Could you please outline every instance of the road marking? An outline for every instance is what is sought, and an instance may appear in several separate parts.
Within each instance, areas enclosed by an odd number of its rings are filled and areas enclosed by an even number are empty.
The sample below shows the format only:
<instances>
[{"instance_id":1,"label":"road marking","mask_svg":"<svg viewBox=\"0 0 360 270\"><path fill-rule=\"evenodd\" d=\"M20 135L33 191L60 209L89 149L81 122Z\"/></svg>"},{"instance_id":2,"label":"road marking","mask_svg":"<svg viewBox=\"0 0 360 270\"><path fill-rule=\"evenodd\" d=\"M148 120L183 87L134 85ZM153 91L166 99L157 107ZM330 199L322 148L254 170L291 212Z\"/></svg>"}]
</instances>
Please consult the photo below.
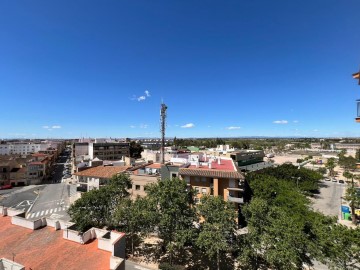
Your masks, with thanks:
<instances>
[{"instance_id":1,"label":"road marking","mask_svg":"<svg viewBox=\"0 0 360 270\"><path fill-rule=\"evenodd\" d=\"M53 210L54 209L50 209L50 214L52 214Z\"/></svg>"},{"instance_id":2,"label":"road marking","mask_svg":"<svg viewBox=\"0 0 360 270\"><path fill-rule=\"evenodd\" d=\"M36 217L38 217L40 213L41 212L37 212L35 216Z\"/></svg>"},{"instance_id":3,"label":"road marking","mask_svg":"<svg viewBox=\"0 0 360 270\"><path fill-rule=\"evenodd\" d=\"M55 214L57 212L57 208L55 208L54 211Z\"/></svg>"},{"instance_id":4,"label":"road marking","mask_svg":"<svg viewBox=\"0 0 360 270\"><path fill-rule=\"evenodd\" d=\"M44 212L45 211L41 211L41 214L39 215L43 216Z\"/></svg>"},{"instance_id":5,"label":"road marking","mask_svg":"<svg viewBox=\"0 0 360 270\"><path fill-rule=\"evenodd\" d=\"M45 215L47 215L49 211L49 210L50 209L46 210Z\"/></svg>"}]
</instances>

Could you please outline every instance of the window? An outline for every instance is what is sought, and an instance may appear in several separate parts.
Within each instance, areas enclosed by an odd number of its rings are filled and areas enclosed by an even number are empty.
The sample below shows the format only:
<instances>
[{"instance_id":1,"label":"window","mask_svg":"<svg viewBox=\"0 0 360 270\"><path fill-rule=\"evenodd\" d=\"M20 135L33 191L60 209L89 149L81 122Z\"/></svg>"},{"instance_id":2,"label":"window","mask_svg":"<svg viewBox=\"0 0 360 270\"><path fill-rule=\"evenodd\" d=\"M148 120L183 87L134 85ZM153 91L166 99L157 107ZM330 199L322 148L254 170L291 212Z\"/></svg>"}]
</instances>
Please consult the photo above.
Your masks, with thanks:
<instances>
[{"instance_id":1,"label":"window","mask_svg":"<svg viewBox=\"0 0 360 270\"><path fill-rule=\"evenodd\" d=\"M202 188L202 194L207 194L207 188Z\"/></svg>"},{"instance_id":2,"label":"window","mask_svg":"<svg viewBox=\"0 0 360 270\"><path fill-rule=\"evenodd\" d=\"M198 194L200 193L200 188L199 187L195 187L195 193Z\"/></svg>"},{"instance_id":3,"label":"window","mask_svg":"<svg viewBox=\"0 0 360 270\"><path fill-rule=\"evenodd\" d=\"M177 177L177 173L172 173L171 176L171 178L176 178Z\"/></svg>"},{"instance_id":4,"label":"window","mask_svg":"<svg viewBox=\"0 0 360 270\"><path fill-rule=\"evenodd\" d=\"M196 197L195 196L194 201L195 204L199 204L200 203L200 199Z\"/></svg>"},{"instance_id":5,"label":"window","mask_svg":"<svg viewBox=\"0 0 360 270\"><path fill-rule=\"evenodd\" d=\"M140 190L140 185L135 185L135 190Z\"/></svg>"}]
</instances>

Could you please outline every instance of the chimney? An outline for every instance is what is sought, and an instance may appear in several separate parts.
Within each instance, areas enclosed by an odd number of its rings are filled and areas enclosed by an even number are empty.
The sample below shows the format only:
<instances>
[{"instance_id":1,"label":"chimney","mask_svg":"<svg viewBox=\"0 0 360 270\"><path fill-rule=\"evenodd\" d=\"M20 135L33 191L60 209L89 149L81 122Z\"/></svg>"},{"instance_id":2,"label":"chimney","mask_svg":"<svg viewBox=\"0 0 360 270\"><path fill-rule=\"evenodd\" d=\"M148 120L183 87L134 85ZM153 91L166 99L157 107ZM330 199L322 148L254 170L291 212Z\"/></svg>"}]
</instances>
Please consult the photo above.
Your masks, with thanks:
<instances>
[{"instance_id":1,"label":"chimney","mask_svg":"<svg viewBox=\"0 0 360 270\"><path fill-rule=\"evenodd\" d=\"M204 162L208 161L207 160L207 156L205 152L204 157Z\"/></svg>"},{"instance_id":2,"label":"chimney","mask_svg":"<svg viewBox=\"0 0 360 270\"><path fill-rule=\"evenodd\" d=\"M212 163L210 161L208 164L209 169L212 169Z\"/></svg>"},{"instance_id":3,"label":"chimney","mask_svg":"<svg viewBox=\"0 0 360 270\"><path fill-rule=\"evenodd\" d=\"M199 162L196 162L196 168L199 168Z\"/></svg>"},{"instance_id":4,"label":"chimney","mask_svg":"<svg viewBox=\"0 0 360 270\"><path fill-rule=\"evenodd\" d=\"M221 157L219 157L218 160L218 165L221 165Z\"/></svg>"}]
</instances>

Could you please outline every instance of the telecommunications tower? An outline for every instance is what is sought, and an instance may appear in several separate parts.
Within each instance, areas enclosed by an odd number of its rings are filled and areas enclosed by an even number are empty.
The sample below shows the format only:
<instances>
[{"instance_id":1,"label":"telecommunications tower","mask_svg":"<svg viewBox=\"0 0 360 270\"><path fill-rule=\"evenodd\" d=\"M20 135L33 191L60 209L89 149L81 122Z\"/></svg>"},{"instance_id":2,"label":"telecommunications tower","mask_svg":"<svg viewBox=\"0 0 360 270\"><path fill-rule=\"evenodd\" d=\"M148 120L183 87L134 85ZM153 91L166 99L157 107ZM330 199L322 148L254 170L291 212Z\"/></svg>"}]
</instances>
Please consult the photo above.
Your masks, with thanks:
<instances>
[{"instance_id":1,"label":"telecommunications tower","mask_svg":"<svg viewBox=\"0 0 360 270\"><path fill-rule=\"evenodd\" d=\"M166 114L167 106L162 102L161 106L160 115L160 123L161 141L161 163L164 164L165 162L165 139L166 121Z\"/></svg>"}]
</instances>

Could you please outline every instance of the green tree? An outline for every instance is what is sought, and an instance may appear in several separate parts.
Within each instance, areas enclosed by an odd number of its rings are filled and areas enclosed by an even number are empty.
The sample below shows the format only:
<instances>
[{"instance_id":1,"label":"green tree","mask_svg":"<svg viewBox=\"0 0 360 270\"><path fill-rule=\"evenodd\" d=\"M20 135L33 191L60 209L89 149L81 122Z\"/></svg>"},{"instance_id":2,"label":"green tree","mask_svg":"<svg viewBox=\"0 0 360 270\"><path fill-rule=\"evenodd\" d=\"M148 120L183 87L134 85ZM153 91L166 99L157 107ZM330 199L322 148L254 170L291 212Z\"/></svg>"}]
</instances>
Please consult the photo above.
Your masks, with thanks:
<instances>
[{"instance_id":1,"label":"green tree","mask_svg":"<svg viewBox=\"0 0 360 270\"><path fill-rule=\"evenodd\" d=\"M154 219L154 215L152 214L155 209L153 209L151 204L149 204L147 199L138 197L133 201L130 199L125 199L121 201L117 208L115 212L115 222L117 227L125 232L130 239L131 247L131 252L134 256L134 242L138 237L142 237L146 236L150 232L151 232L155 224Z\"/></svg>"},{"instance_id":2,"label":"green tree","mask_svg":"<svg viewBox=\"0 0 360 270\"><path fill-rule=\"evenodd\" d=\"M79 229L83 231L91 227L97 227L112 226L114 223L114 214L117 207L123 199L129 197L129 193L127 190L131 187L132 183L130 177L125 174L117 174L119 175L114 175L106 186L102 187L98 190L97 189L84 193L80 199L76 200L74 204L69 207L68 212L72 221L76 223Z\"/></svg>"},{"instance_id":3,"label":"green tree","mask_svg":"<svg viewBox=\"0 0 360 270\"><path fill-rule=\"evenodd\" d=\"M203 249L209 258L213 258L216 257L217 269L220 270L220 257L221 253L230 251L232 246L231 242L235 237L236 221L235 223L236 212L233 204L226 202L220 197L205 196L201 198L201 203L198 207L199 215L203 217L204 220L201 224L200 232L196 242L199 247Z\"/></svg>"},{"instance_id":4,"label":"green tree","mask_svg":"<svg viewBox=\"0 0 360 270\"><path fill-rule=\"evenodd\" d=\"M327 246L326 251L326 258L324 262L329 265L331 269L340 269L344 270L355 269L359 269L356 265L360 264L360 228L352 229L347 227L343 225L337 224L328 227L327 232L327 242L325 242Z\"/></svg>"},{"instance_id":5,"label":"green tree","mask_svg":"<svg viewBox=\"0 0 360 270\"><path fill-rule=\"evenodd\" d=\"M138 143L135 141L131 141L130 144L130 157L135 158L141 158L141 154L143 151L144 150L140 143Z\"/></svg>"},{"instance_id":6,"label":"green tree","mask_svg":"<svg viewBox=\"0 0 360 270\"><path fill-rule=\"evenodd\" d=\"M300 219L286 211L281 207L269 204L268 201L260 198L255 198L245 207L243 211L248 223L248 234L242 236L243 240L246 244L240 252L239 261L240 265L245 269L259 269L263 268L280 269L301 269L304 263L311 263L312 250L309 244L308 236L304 232L304 222Z\"/></svg>"},{"instance_id":7,"label":"green tree","mask_svg":"<svg viewBox=\"0 0 360 270\"><path fill-rule=\"evenodd\" d=\"M163 246L169 254L169 261L172 265L174 254L179 251L188 243L192 242L196 238L194 224L198 219L194 207L192 207L192 197L194 196L194 192L188 188L186 182L180 179L176 178L162 180L157 183L147 186L146 190L149 203L153 205L155 210L153 212L159 233L159 237L163 240Z\"/></svg>"},{"instance_id":8,"label":"green tree","mask_svg":"<svg viewBox=\"0 0 360 270\"><path fill-rule=\"evenodd\" d=\"M327 164L326 162L325 166L329 171L329 175L332 176L334 175L334 169L336 165L335 158L330 158L327 160Z\"/></svg>"},{"instance_id":9,"label":"green tree","mask_svg":"<svg viewBox=\"0 0 360 270\"><path fill-rule=\"evenodd\" d=\"M355 158L359 163L360 160L360 149L357 149L356 151Z\"/></svg>"},{"instance_id":10,"label":"green tree","mask_svg":"<svg viewBox=\"0 0 360 270\"><path fill-rule=\"evenodd\" d=\"M360 206L360 196L357 190L354 186L353 184L346 189L346 193L344 197L345 200L348 201L351 208L352 216L352 221L355 225L356 222L355 213L355 208Z\"/></svg>"},{"instance_id":11,"label":"green tree","mask_svg":"<svg viewBox=\"0 0 360 270\"><path fill-rule=\"evenodd\" d=\"M338 164L346 170L355 170L356 168L356 164L357 162L355 158L351 156L345 157L347 156L340 155L339 158Z\"/></svg>"}]
</instances>

